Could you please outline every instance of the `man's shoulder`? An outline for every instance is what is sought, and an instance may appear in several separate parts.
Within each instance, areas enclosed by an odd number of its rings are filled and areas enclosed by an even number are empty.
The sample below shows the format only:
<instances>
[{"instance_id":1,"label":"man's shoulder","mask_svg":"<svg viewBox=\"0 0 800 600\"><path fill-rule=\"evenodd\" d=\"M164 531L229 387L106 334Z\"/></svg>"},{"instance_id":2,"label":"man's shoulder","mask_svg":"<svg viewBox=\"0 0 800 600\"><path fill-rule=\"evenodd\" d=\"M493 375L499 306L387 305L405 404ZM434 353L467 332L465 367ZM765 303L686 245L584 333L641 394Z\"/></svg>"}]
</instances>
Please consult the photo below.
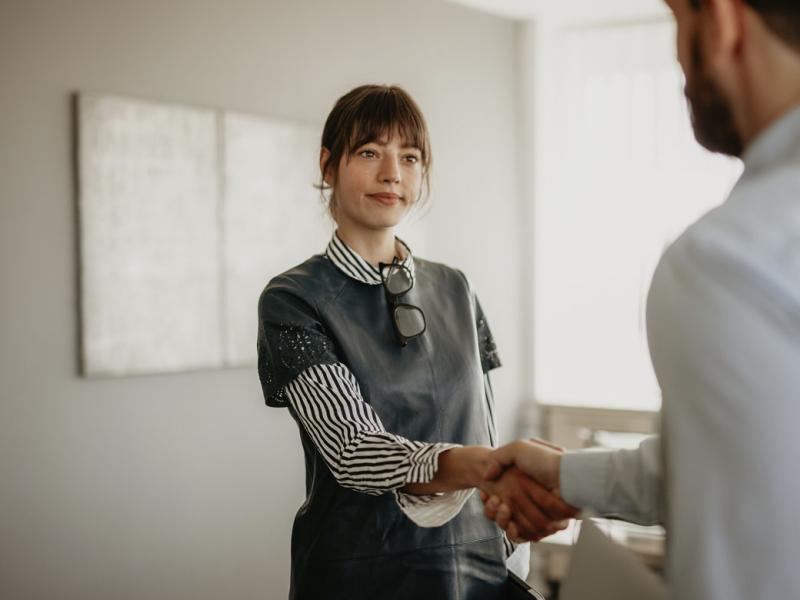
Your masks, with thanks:
<instances>
[{"instance_id":1,"label":"man's shoulder","mask_svg":"<svg viewBox=\"0 0 800 600\"><path fill-rule=\"evenodd\" d=\"M734 188L725 202L705 214L686 230L676 241L673 252L701 263L703 258L718 257L755 268L763 267L771 270L796 269L800 261L800 165L783 165L754 176L745 176Z\"/></svg>"},{"instance_id":2,"label":"man's shoulder","mask_svg":"<svg viewBox=\"0 0 800 600\"><path fill-rule=\"evenodd\" d=\"M654 277L654 285L669 282L673 290L680 288L684 297L699 300L724 290L727 295L763 305L776 303L794 313L800 306L800 300L795 283L800 280L800 204L797 200L800 189L800 172L776 174L780 178L787 178L782 186L775 187L776 175L752 178L738 184L725 203L705 214L687 229L666 251ZM791 195L784 187L790 183L797 191Z\"/></svg>"}]
</instances>

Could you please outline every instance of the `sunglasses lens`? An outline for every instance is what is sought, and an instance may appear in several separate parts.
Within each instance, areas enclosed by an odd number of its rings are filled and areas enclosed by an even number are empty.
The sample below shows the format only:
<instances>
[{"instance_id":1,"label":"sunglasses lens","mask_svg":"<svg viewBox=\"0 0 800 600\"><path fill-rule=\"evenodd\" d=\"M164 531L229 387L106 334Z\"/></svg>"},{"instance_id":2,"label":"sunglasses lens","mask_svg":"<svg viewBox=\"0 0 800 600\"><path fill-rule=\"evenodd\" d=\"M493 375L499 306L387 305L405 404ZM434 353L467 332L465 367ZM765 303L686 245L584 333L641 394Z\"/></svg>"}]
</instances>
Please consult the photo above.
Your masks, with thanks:
<instances>
[{"instance_id":1,"label":"sunglasses lens","mask_svg":"<svg viewBox=\"0 0 800 600\"><path fill-rule=\"evenodd\" d=\"M386 287L389 292L394 295L400 295L409 291L413 285L409 271L405 268L397 267L390 267L385 277L386 281Z\"/></svg>"},{"instance_id":2,"label":"sunglasses lens","mask_svg":"<svg viewBox=\"0 0 800 600\"><path fill-rule=\"evenodd\" d=\"M403 337L410 338L419 335L424 331L426 325L424 316L422 312L419 308L410 306L396 306L394 313L398 331Z\"/></svg>"}]
</instances>

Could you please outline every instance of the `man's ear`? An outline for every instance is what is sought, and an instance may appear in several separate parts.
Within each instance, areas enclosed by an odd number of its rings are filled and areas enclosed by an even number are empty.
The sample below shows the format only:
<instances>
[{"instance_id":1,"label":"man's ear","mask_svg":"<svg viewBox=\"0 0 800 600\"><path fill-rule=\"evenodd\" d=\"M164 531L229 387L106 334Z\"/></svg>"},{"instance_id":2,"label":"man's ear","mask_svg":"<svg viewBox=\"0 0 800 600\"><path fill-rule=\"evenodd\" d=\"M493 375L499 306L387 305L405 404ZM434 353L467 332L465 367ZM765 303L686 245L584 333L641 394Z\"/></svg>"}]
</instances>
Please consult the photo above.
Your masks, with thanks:
<instances>
[{"instance_id":1,"label":"man's ear","mask_svg":"<svg viewBox=\"0 0 800 600\"><path fill-rule=\"evenodd\" d=\"M329 186L333 185L331 173L332 173L331 168L329 161L331 154L330 150L325 147L321 147L320 154L320 170L322 174L324 183Z\"/></svg>"},{"instance_id":2,"label":"man's ear","mask_svg":"<svg viewBox=\"0 0 800 600\"><path fill-rule=\"evenodd\" d=\"M740 55L746 38L745 15L746 5L744 0L701 0L698 33L701 38L700 43L704 48L707 66L713 69L724 67Z\"/></svg>"}]
</instances>

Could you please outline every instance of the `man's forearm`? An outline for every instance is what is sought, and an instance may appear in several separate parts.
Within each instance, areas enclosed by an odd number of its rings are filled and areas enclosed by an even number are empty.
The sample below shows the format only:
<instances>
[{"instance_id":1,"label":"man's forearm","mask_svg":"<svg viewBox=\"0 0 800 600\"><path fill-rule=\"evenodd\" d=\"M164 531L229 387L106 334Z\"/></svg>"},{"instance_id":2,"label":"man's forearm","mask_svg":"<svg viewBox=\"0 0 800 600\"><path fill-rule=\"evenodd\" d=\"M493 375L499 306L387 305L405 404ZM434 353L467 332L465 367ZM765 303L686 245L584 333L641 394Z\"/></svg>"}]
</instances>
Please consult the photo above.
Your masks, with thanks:
<instances>
[{"instance_id":1,"label":"man's forearm","mask_svg":"<svg viewBox=\"0 0 800 600\"><path fill-rule=\"evenodd\" d=\"M645 439L637 449L597 450L590 449L565 452L560 465L560 490L565 500L574 505L589 508L602 515L611 515L642 524L653 524L661 521L661 469L660 440L657 435Z\"/></svg>"}]
</instances>

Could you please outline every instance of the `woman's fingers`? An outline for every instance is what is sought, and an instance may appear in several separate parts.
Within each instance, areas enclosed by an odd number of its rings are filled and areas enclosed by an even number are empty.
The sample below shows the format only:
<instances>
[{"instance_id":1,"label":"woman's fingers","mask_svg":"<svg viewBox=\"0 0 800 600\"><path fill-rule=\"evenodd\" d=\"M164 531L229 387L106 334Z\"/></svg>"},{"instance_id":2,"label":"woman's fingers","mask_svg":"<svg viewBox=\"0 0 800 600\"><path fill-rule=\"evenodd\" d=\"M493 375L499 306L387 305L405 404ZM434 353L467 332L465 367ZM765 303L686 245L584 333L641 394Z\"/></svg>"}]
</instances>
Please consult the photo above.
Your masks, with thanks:
<instances>
[{"instance_id":1,"label":"woman's fingers","mask_svg":"<svg viewBox=\"0 0 800 600\"><path fill-rule=\"evenodd\" d=\"M507 531L511 522L511 509L506 503L502 503L497 510L496 515L494 519L498 526Z\"/></svg>"},{"instance_id":2,"label":"woman's fingers","mask_svg":"<svg viewBox=\"0 0 800 600\"><path fill-rule=\"evenodd\" d=\"M491 520L496 520L498 509L501 503L499 498L495 496L488 497L488 495L481 491L482 498L486 497L484 500L484 513L487 518Z\"/></svg>"},{"instance_id":3,"label":"woman's fingers","mask_svg":"<svg viewBox=\"0 0 800 600\"><path fill-rule=\"evenodd\" d=\"M523 485L519 486L514 492L511 498L513 513L512 518L517 527L519 536L527 540L539 539L551 534L554 530L552 519L545 515L541 508L529 497ZM519 483L524 484L527 478L520 474L517 478Z\"/></svg>"}]
</instances>

